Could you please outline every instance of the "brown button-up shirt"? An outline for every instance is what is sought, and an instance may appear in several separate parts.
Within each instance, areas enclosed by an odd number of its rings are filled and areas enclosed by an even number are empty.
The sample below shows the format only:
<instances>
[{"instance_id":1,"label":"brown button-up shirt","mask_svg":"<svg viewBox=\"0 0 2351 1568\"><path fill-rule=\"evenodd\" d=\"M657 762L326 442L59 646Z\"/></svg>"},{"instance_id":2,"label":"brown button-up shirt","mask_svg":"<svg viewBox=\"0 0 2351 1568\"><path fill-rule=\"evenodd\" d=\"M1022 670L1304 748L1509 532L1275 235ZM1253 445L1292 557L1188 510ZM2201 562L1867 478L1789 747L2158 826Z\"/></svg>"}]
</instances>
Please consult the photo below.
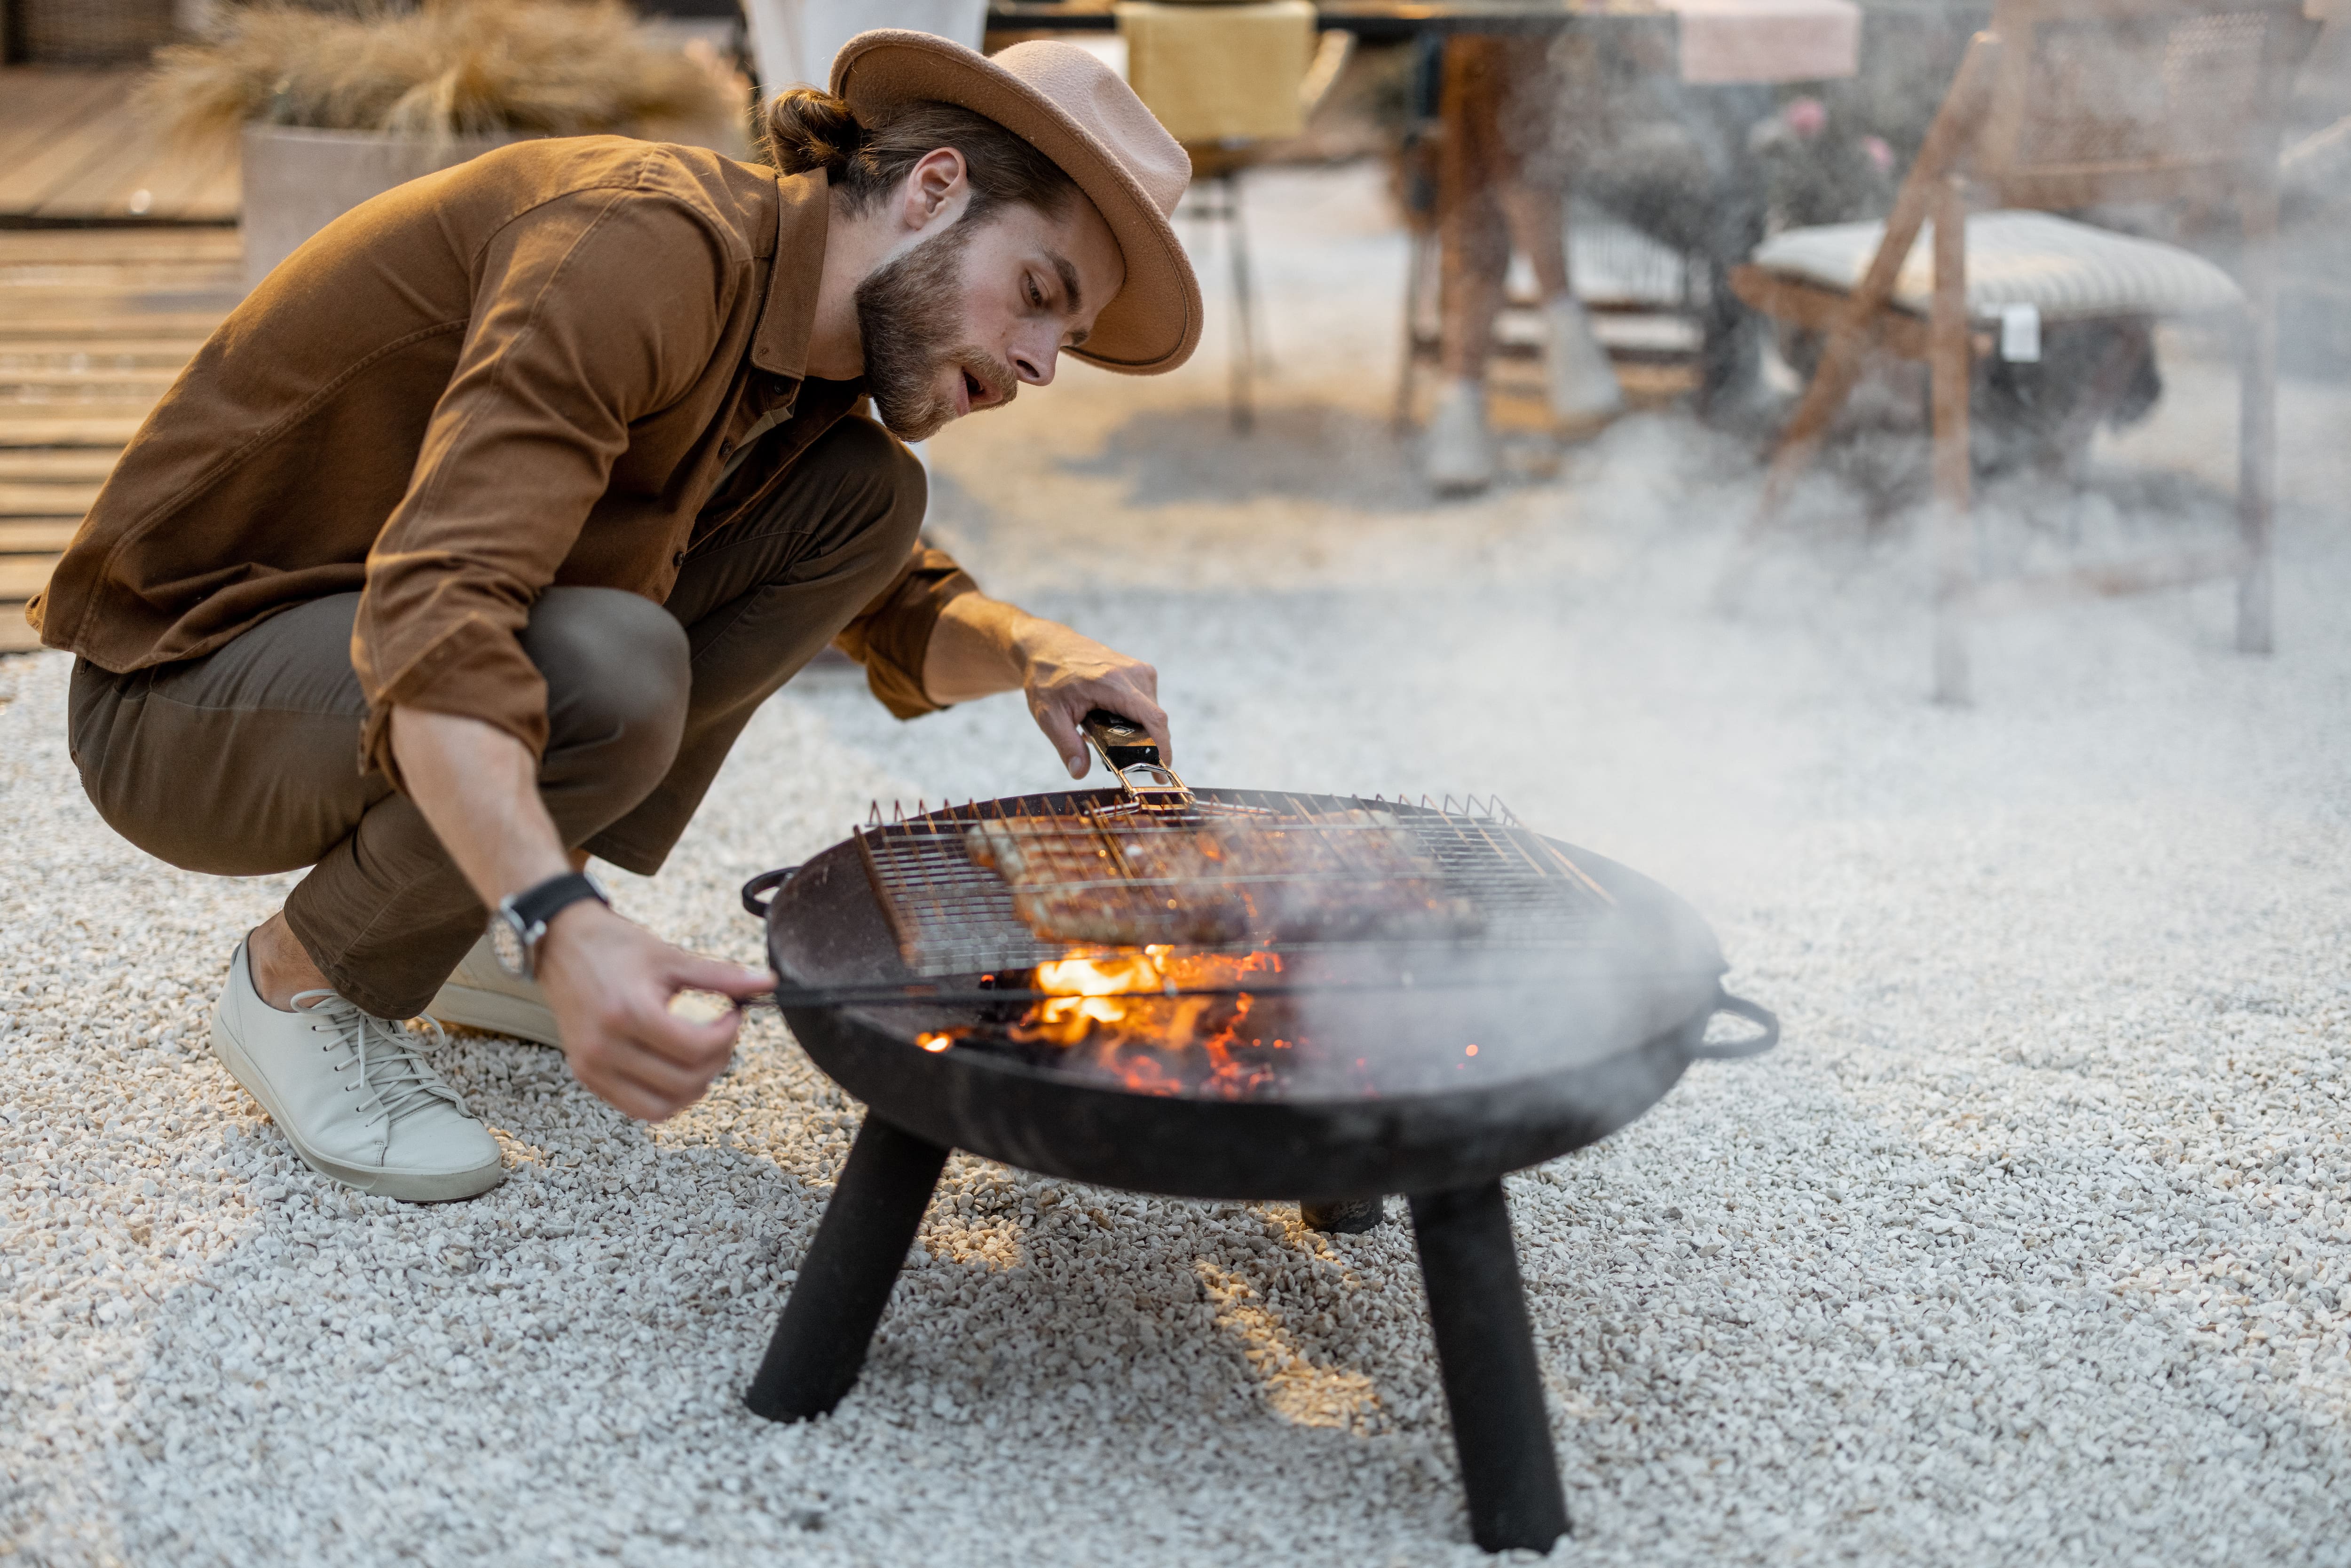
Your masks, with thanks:
<instances>
[{"instance_id":1,"label":"brown button-up shirt","mask_svg":"<svg viewBox=\"0 0 2351 1568\"><path fill-rule=\"evenodd\" d=\"M693 538L767 498L808 445L858 402L862 385L804 377L831 204L822 175L787 176L694 149L599 136L521 142L400 188L342 216L274 272L216 330L136 434L28 617L45 641L118 673L209 653L270 614L329 593L363 589L351 654L371 707L361 762L389 768L388 716L398 704L476 717L543 748L546 687L516 638L540 591L552 584L610 585L664 600ZM941 604L971 584L937 551L924 550L838 637L901 716L925 710L920 664ZM718 507L707 507L741 441L765 425L756 457L729 475Z\"/></svg>"}]
</instances>

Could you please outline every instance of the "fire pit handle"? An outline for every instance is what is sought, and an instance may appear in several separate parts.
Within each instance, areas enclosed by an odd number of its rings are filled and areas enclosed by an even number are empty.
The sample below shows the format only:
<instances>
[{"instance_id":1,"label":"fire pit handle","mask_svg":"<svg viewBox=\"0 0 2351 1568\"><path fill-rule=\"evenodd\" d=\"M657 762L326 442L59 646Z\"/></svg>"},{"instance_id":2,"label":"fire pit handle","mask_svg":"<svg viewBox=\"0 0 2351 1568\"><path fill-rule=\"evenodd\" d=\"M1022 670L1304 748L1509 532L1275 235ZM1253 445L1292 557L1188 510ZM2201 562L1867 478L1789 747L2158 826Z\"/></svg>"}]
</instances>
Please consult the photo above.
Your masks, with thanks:
<instances>
[{"instance_id":1,"label":"fire pit handle","mask_svg":"<svg viewBox=\"0 0 2351 1568\"><path fill-rule=\"evenodd\" d=\"M775 892L801 868L796 865L776 869L760 873L748 880L742 887L740 896L745 911L756 918L765 921Z\"/></svg>"},{"instance_id":2,"label":"fire pit handle","mask_svg":"<svg viewBox=\"0 0 2351 1568\"><path fill-rule=\"evenodd\" d=\"M1771 1050L1780 1041L1781 1025L1775 1014L1759 1004L1724 991L1719 993L1711 1011L1728 1013L1749 1020L1761 1027L1761 1032L1750 1038L1710 1044L1702 1041L1688 1053L1693 1060L1727 1061L1757 1056Z\"/></svg>"}]
</instances>

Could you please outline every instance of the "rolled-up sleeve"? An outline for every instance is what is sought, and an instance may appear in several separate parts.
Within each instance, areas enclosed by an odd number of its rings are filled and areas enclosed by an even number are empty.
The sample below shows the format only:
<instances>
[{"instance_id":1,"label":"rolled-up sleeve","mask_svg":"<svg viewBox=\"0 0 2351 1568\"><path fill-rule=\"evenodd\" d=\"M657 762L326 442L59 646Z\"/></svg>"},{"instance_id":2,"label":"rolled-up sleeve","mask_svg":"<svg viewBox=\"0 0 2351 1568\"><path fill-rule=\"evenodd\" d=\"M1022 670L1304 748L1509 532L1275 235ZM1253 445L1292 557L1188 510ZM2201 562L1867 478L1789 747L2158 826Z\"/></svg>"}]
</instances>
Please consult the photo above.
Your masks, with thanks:
<instances>
[{"instance_id":1,"label":"rolled-up sleeve","mask_svg":"<svg viewBox=\"0 0 2351 1568\"><path fill-rule=\"evenodd\" d=\"M370 709L360 743L361 767L379 767L397 781L389 742L389 714L402 706L481 719L542 753L548 733L545 683L517 640L538 594L554 580L630 439L630 423L682 397L716 350L737 277L718 237L684 205L627 186L573 192L534 208L501 228L482 259L463 354L432 415L407 490L370 551L351 653Z\"/></svg>"},{"instance_id":2,"label":"rolled-up sleeve","mask_svg":"<svg viewBox=\"0 0 2351 1568\"><path fill-rule=\"evenodd\" d=\"M923 669L933 632L943 608L956 597L977 591L977 584L945 550L919 543L895 578L834 638L837 646L865 667L870 691L893 716L904 720L946 707L930 697L923 685Z\"/></svg>"}]
</instances>

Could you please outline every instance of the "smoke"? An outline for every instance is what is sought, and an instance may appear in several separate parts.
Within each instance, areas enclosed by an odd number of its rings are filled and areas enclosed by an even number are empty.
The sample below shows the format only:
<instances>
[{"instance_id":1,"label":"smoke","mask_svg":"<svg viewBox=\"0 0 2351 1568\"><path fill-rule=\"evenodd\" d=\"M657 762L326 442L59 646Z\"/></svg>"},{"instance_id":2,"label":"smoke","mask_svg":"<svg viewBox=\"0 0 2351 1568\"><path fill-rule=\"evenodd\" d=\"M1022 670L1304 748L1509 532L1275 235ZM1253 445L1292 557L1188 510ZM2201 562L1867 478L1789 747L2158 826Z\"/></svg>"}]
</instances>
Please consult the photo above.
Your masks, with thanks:
<instances>
[{"instance_id":1,"label":"smoke","mask_svg":"<svg viewBox=\"0 0 2351 1568\"><path fill-rule=\"evenodd\" d=\"M1536 367L1505 358L1491 371L1503 479L1482 498L1440 504L1419 478L1415 438L1390 425L1406 249L1382 169L1255 172L1247 198L1264 366L1253 436L1233 436L1227 411L1231 296L1219 230L1197 241L1212 327L1197 363L1164 380L1116 380L1084 371L982 427L950 426L935 443L935 530L993 591L1156 663L1190 781L1368 795L1499 794L1532 827L1645 872L1687 900L1720 939L1733 988L1819 1019L1818 974L1832 969L1857 1017L1878 983L1967 992L1986 954L2023 967L2103 949L2055 912L2074 895L2122 927L2150 918L2088 853L2128 853L2110 822L2178 822L2181 803L2254 789L2251 703L2316 719L2303 705L2341 561L2309 550L2345 518L2351 473L2335 432L2351 399L2290 368L2282 402L2281 529L2301 563L2281 580L2287 652L2267 664L2231 652L2233 600L2225 585L2106 605L2052 605L1974 627L1975 708L1930 705L1923 387L1900 369L1866 383L1842 434L1740 572L1735 611L1716 594L1758 496L1761 445L1786 408L1708 425L1629 369L1637 411L1591 442L1562 447L1542 419ZM2048 397L2099 344L2049 333L2036 386L1988 374L1970 559L1995 576L2231 538L2237 418L2231 345L2213 334L2167 326L2151 334L2137 422L2095 428L2058 461L2039 451ZM1755 116L1706 128L1719 142L1792 161L1814 143L1847 151L1772 175L1768 222L1863 214L1889 190L1868 137L1905 169L1924 120L1906 130L1858 89L1762 99ZM932 800L1065 787L1017 703L977 704L896 727L848 689L817 700L839 735ZM1357 1011L1409 1009L1428 1071L1461 1077L1467 1043L1505 1056L1510 1028L1593 1003L1563 986L1491 1020L1433 999L1311 1003L1308 1029L1334 1040L1372 1033ZM1688 237L1586 173L1576 208L1659 243ZM1929 115L1956 56L1923 47L1906 79L1939 80L1886 103ZM1669 115L1645 146L1696 135ZM2040 952L2011 946L2010 923L2039 932Z\"/></svg>"}]
</instances>

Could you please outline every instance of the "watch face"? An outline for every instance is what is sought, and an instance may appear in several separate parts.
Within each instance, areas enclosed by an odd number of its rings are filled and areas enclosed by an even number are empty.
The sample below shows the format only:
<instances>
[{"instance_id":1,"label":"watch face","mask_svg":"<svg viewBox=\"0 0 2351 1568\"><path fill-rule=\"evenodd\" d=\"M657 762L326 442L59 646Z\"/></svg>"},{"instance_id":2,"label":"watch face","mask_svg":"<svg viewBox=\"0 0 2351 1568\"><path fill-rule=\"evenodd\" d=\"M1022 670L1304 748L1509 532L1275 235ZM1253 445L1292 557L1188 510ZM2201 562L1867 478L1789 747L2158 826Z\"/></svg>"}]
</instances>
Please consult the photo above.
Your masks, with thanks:
<instances>
[{"instance_id":1,"label":"watch face","mask_svg":"<svg viewBox=\"0 0 2351 1568\"><path fill-rule=\"evenodd\" d=\"M519 934L509 920L502 915L493 916L489 924L488 934L494 954L501 967L511 975L528 978L528 956Z\"/></svg>"}]
</instances>

